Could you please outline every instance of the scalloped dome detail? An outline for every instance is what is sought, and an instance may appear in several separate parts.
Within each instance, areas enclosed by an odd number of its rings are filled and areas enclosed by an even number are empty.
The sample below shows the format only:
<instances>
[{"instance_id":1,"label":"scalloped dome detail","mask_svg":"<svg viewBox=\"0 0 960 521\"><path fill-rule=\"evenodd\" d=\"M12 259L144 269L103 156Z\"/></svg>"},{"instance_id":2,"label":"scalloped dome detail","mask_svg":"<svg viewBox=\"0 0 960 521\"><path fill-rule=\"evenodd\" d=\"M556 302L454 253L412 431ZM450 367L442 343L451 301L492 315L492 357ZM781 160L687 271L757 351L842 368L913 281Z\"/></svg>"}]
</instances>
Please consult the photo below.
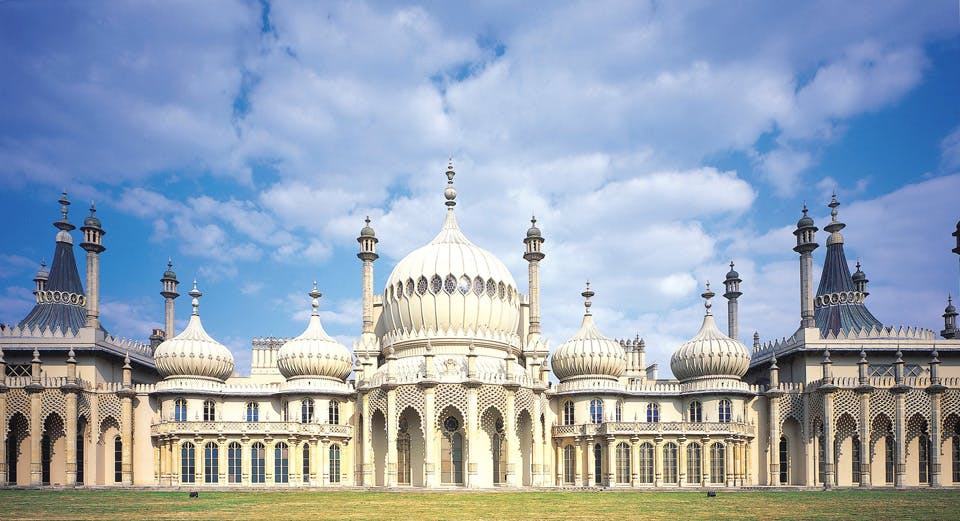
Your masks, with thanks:
<instances>
[{"instance_id":1,"label":"scalloped dome detail","mask_svg":"<svg viewBox=\"0 0 960 521\"><path fill-rule=\"evenodd\" d=\"M740 378L749 370L750 353L744 344L723 334L717 327L713 315L708 312L704 317L701 327L697 334L678 348L671 357L670 366L675 377L681 381L712 377L725 377Z\"/></svg>"},{"instance_id":2,"label":"scalloped dome detail","mask_svg":"<svg viewBox=\"0 0 960 521\"><path fill-rule=\"evenodd\" d=\"M234 359L229 349L209 336L204 329L198 314L192 314L186 328L173 338L162 342L156 349L153 355L158 372L165 378L176 377L192 377L207 378L223 381L230 377L234 368Z\"/></svg>"},{"instance_id":3,"label":"scalloped dome detail","mask_svg":"<svg viewBox=\"0 0 960 521\"><path fill-rule=\"evenodd\" d=\"M331 378L343 381L348 377L352 369L352 355L348 349L328 335L322 326L319 315L315 313L311 316L306 330L299 336L286 342L279 350L277 356L277 366L285 378L290 379L309 377Z\"/></svg>"},{"instance_id":4,"label":"scalloped dome detail","mask_svg":"<svg viewBox=\"0 0 960 521\"><path fill-rule=\"evenodd\" d=\"M606 337L601 333L594 322L591 314L585 314L580 328L575 335L558 346L551 359L553 372L561 381L574 377L593 376L618 378L623 374L626 368L626 355L621 345L616 341Z\"/></svg>"}]
</instances>

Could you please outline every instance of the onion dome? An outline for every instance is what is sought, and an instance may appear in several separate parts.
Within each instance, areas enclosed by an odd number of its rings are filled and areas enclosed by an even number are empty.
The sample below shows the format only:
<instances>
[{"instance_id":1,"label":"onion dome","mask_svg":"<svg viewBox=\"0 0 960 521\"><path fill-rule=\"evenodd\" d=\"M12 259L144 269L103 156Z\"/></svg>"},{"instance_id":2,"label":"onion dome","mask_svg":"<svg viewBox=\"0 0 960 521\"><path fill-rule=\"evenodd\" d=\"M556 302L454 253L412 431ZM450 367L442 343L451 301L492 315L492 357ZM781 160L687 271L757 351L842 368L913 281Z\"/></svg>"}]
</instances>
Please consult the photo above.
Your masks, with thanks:
<instances>
[{"instance_id":1,"label":"onion dome","mask_svg":"<svg viewBox=\"0 0 960 521\"><path fill-rule=\"evenodd\" d=\"M172 258L168 259L167 270L163 274L163 279L176 279L176 274L172 268Z\"/></svg>"},{"instance_id":2,"label":"onion dome","mask_svg":"<svg viewBox=\"0 0 960 521\"><path fill-rule=\"evenodd\" d=\"M41 266L36 275L34 279L35 283L41 281L46 282L49 278L49 274L46 267L45 259L41 261Z\"/></svg>"},{"instance_id":3,"label":"onion dome","mask_svg":"<svg viewBox=\"0 0 960 521\"><path fill-rule=\"evenodd\" d=\"M735 279L739 279L739 274L734 268L734 264L732 260L731 259L730 265L730 269L726 275L725 279L728 281L734 280Z\"/></svg>"},{"instance_id":4,"label":"onion dome","mask_svg":"<svg viewBox=\"0 0 960 521\"><path fill-rule=\"evenodd\" d=\"M671 357L671 369L675 377L681 381L720 377L741 378L748 370L750 362L750 353L742 343L723 334L717 327L710 309L712 305L709 300L714 296L707 282L707 290L701 295L705 300L706 312L700 329L694 337L680 346Z\"/></svg>"},{"instance_id":5,"label":"onion dome","mask_svg":"<svg viewBox=\"0 0 960 521\"><path fill-rule=\"evenodd\" d=\"M199 300L202 295L194 282L194 288L188 293L192 298L193 312L185 329L174 337L161 343L154 352L155 365L159 373L166 378L191 378L223 381L230 377L234 368L234 359L229 349L209 336L203 328L198 312Z\"/></svg>"},{"instance_id":6,"label":"onion dome","mask_svg":"<svg viewBox=\"0 0 960 521\"><path fill-rule=\"evenodd\" d=\"M371 221L368 215L365 219L365 225L362 229L360 233L360 237L376 237L374 229L370 225Z\"/></svg>"},{"instance_id":7,"label":"onion dome","mask_svg":"<svg viewBox=\"0 0 960 521\"><path fill-rule=\"evenodd\" d=\"M956 309L954 305L952 303L952 296L948 296L948 304L945 309L945 313L956 313Z\"/></svg>"},{"instance_id":8,"label":"onion dome","mask_svg":"<svg viewBox=\"0 0 960 521\"><path fill-rule=\"evenodd\" d=\"M866 282L866 278L865 274L861 269L861 264L859 259L856 264L856 270L852 276L852 281L855 283L862 282Z\"/></svg>"},{"instance_id":9,"label":"onion dome","mask_svg":"<svg viewBox=\"0 0 960 521\"><path fill-rule=\"evenodd\" d=\"M431 335L482 338L519 348L520 305L516 282L503 262L488 251L473 244L459 229L454 212L456 192L453 186L454 170L451 162L446 173L448 181L445 193L447 212L446 219L439 233L430 243L410 253L396 264L385 285L380 329L386 344Z\"/></svg>"},{"instance_id":10,"label":"onion dome","mask_svg":"<svg viewBox=\"0 0 960 521\"><path fill-rule=\"evenodd\" d=\"M573 337L558 346L551 358L551 362L554 374L562 381L574 378L593 378L614 379L620 377L626 369L626 355L620 343L604 336L595 325L590 308L592 304L590 299L595 294L589 287L589 281L585 290L581 294L585 299L585 314L580 328Z\"/></svg>"},{"instance_id":11,"label":"onion dome","mask_svg":"<svg viewBox=\"0 0 960 521\"><path fill-rule=\"evenodd\" d=\"M95 213L96 211L94 203L91 201L90 211L90 215L83 220L84 227L98 228L102 227L101 221L96 217Z\"/></svg>"},{"instance_id":12,"label":"onion dome","mask_svg":"<svg viewBox=\"0 0 960 521\"><path fill-rule=\"evenodd\" d=\"M813 219L807 215L808 211L806 204L804 202L802 210L803 216L797 221L797 227L798 229L810 227L814 226L815 224Z\"/></svg>"},{"instance_id":13,"label":"onion dome","mask_svg":"<svg viewBox=\"0 0 960 521\"><path fill-rule=\"evenodd\" d=\"M299 336L286 342L279 350L277 356L278 368L286 379L312 378L336 379L341 382L345 380L352 370L352 355L346 347L337 342L327 334L322 326L318 311L319 299L322 295L314 281L314 289L308 294L312 299L313 310L306 330Z\"/></svg>"},{"instance_id":14,"label":"onion dome","mask_svg":"<svg viewBox=\"0 0 960 521\"><path fill-rule=\"evenodd\" d=\"M531 226L527 232L527 237L530 238L541 237L541 231L536 225L537 220L536 220L535 216L532 216L531 221Z\"/></svg>"}]
</instances>

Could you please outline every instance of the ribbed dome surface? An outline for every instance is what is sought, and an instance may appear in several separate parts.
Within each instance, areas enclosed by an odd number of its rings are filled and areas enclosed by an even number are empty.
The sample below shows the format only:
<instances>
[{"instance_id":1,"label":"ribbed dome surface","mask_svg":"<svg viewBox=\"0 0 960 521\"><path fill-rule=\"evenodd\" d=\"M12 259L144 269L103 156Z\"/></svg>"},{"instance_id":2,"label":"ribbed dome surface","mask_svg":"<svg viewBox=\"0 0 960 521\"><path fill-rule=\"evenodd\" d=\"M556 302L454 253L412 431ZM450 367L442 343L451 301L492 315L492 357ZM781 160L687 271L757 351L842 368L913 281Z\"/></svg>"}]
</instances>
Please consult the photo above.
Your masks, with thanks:
<instances>
[{"instance_id":1,"label":"ribbed dome surface","mask_svg":"<svg viewBox=\"0 0 960 521\"><path fill-rule=\"evenodd\" d=\"M581 327L573 337L558 346L552 357L552 368L555 375L562 381L569 378L584 376L620 377L626 369L626 355L619 342L605 337L599 330L593 320L592 315L588 313L584 317Z\"/></svg>"},{"instance_id":2,"label":"ribbed dome surface","mask_svg":"<svg viewBox=\"0 0 960 521\"><path fill-rule=\"evenodd\" d=\"M157 370L163 377L196 377L209 378L224 381L232 374L234 367L234 360L230 350L209 336L203 328L199 315L195 313L190 318L188 325L181 333L159 345L153 354Z\"/></svg>"},{"instance_id":3,"label":"ribbed dome surface","mask_svg":"<svg viewBox=\"0 0 960 521\"><path fill-rule=\"evenodd\" d=\"M670 365L674 376L681 381L710 377L741 377L748 371L750 360L749 350L741 343L725 335L717 328L713 316L708 312L704 317L701 328L694 337L680 346L672 355Z\"/></svg>"},{"instance_id":4,"label":"ribbed dome surface","mask_svg":"<svg viewBox=\"0 0 960 521\"><path fill-rule=\"evenodd\" d=\"M318 377L333 378L341 381L345 380L352 370L352 355L346 347L337 342L327 334L322 326L319 316L315 311L311 316L306 330L299 336L286 342L280 349L277 355L278 368L285 378L290 379L308 377Z\"/></svg>"}]
</instances>

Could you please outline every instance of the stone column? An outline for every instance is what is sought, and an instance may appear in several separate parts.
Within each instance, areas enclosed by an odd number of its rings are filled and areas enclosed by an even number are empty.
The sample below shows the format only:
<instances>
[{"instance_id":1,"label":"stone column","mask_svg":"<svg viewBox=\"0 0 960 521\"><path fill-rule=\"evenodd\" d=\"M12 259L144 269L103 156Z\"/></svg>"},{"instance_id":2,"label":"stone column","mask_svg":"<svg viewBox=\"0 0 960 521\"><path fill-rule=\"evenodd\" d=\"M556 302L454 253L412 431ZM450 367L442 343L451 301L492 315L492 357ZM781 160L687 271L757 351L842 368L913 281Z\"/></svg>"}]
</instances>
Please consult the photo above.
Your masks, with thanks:
<instances>
[{"instance_id":1,"label":"stone column","mask_svg":"<svg viewBox=\"0 0 960 521\"><path fill-rule=\"evenodd\" d=\"M556 469L555 476L555 485L559 487L564 485L563 479L564 471L565 470L563 458L562 443L561 439L554 439L554 468Z\"/></svg>"},{"instance_id":2,"label":"stone column","mask_svg":"<svg viewBox=\"0 0 960 521\"><path fill-rule=\"evenodd\" d=\"M471 488L476 488L480 486L478 479L478 463L479 451L477 448L477 444L479 436L478 415L478 392L477 385L471 385L467 390L468 399L467 410L467 457L468 467L467 486Z\"/></svg>"},{"instance_id":3,"label":"stone column","mask_svg":"<svg viewBox=\"0 0 960 521\"><path fill-rule=\"evenodd\" d=\"M617 468L616 455L616 440L614 436L610 435L606 436L607 462L607 470L606 483L608 487L612 487L616 485L616 472Z\"/></svg>"},{"instance_id":4,"label":"stone column","mask_svg":"<svg viewBox=\"0 0 960 521\"><path fill-rule=\"evenodd\" d=\"M682 487L686 477L686 439L681 436L678 440L678 451L677 455L678 469L678 481L677 483L678 487Z\"/></svg>"},{"instance_id":5,"label":"stone column","mask_svg":"<svg viewBox=\"0 0 960 521\"><path fill-rule=\"evenodd\" d=\"M424 421L423 425L424 433L424 445L425 449L424 460L424 483L427 488L436 488L438 481L436 475L436 469L437 467L435 459L436 452L436 422L435 399L435 387L431 385L423 387L424 409Z\"/></svg>"},{"instance_id":6,"label":"stone column","mask_svg":"<svg viewBox=\"0 0 960 521\"><path fill-rule=\"evenodd\" d=\"M940 403L942 390L932 389L927 392L929 392L931 408L931 412L929 434L931 442L930 459L930 472L929 487L941 487L941 462L940 464L941 418Z\"/></svg>"},{"instance_id":7,"label":"stone column","mask_svg":"<svg viewBox=\"0 0 960 521\"><path fill-rule=\"evenodd\" d=\"M42 484L41 451L42 424L41 411L41 398L42 388L37 383L35 388L28 387L27 391L30 393L30 412L31 416L30 423L30 483L34 486L38 486Z\"/></svg>"},{"instance_id":8,"label":"stone column","mask_svg":"<svg viewBox=\"0 0 960 521\"><path fill-rule=\"evenodd\" d=\"M903 389L896 393L895 446L895 479L894 484L896 488L904 488L904 476L906 471L905 456L905 438L906 432L905 409L905 394L908 389Z\"/></svg>"},{"instance_id":9,"label":"stone column","mask_svg":"<svg viewBox=\"0 0 960 521\"><path fill-rule=\"evenodd\" d=\"M636 488L640 486L639 475L639 437L635 436L630 438L631 448L631 455L630 459L631 469L631 486Z\"/></svg>"},{"instance_id":10,"label":"stone column","mask_svg":"<svg viewBox=\"0 0 960 521\"><path fill-rule=\"evenodd\" d=\"M398 414L396 402L396 392L395 388L389 388L387 392L387 417L386 421L387 439L387 450L386 475L384 479L384 483L386 487L396 487L398 482L397 479L397 466L398 458L397 454L398 420Z\"/></svg>"},{"instance_id":11,"label":"stone column","mask_svg":"<svg viewBox=\"0 0 960 521\"><path fill-rule=\"evenodd\" d=\"M328 487L331 483L330 469L329 460L329 444L330 440L324 436L318 445L320 466L319 473L321 477L320 485L323 487Z\"/></svg>"},{"instance_id":12,"label":"stone column","mask_svg":"<svg viewBox=\"0 0 960 521\"><path fill-rule=\"evenodd\" d=\"M870 444L869 442L871 434L870 423L870 394L869 389L859 393L860 415L859 433L861 462L861 476L860 487L870 487L872 484L872 469L870 453Z\"/></svg>"},{"instance_id":13,"label":"stone column","mask_svg":"<svg viewBox=\"0 0 960 521\"><path fill-rule=\"evenodd\" d=\"M769 459L769 467L768 484L773 487L780 486L780 465L781 465L779 448L780 440L779 422L780 406L779 402L780 394L768 391L769 419L769 425L768 429L769 435L768 451Z\"/></svg>"},{"instance_id":14,"label":"stone column","mask_svg":"<svg viewBox=\"0 0 960 521\"><path fill-rule=\"evenodd\" d=\"M534 393L533 400L533 414L532 423L533 431L532 456L531 454L532 461L531 480L534 487L544 486L543 451L544 436L543 429L543 425L540 420L542 412L540 393Z\"/></svg>"},{"instance_id":15,"label":"stone column","mask_svg":"<svg viewBox=\"0 0 960 521\"><path fill-rule=\"evenodd\" d=\"M658 487L662 486L663 460L662 448L663 444L663 438L659 436L655 437L654 452L654 487Z\"/></svg>"},{"instance_id":16,"label":"stone column","mask_svg":"<svg viewBox=\"0 0 960 521\"><path fill-rule=\"evenodd\" d=\"M363 392L361 399L361 404L363 420L363 431L359 435L363 437L362 460L362 486L372 486L376 483L373 474L374 470L372 441L373 443L372 418L370 413L369 392Z\"/></svg>"},{"instance_id":17,"label":"stone column","mask_svg":"<svg viewBox=\"0 0 960 521\"><path fill-rule=\"evenodd\" d=\"M251 475L252 473L251 463L252 451L250 440L244 435L241 439L241 483L245 485L250 484L252 479Z\"/></svg>"},{"instance_id":18,"label":"stone column","mask_svg":"<svg viewBox=\"0 0 960 521\"><path fill-rule=\"evenodd\" d=\"M4 382L5 377L5 373L0 373L0 424L0 435L0 465L0 485L5 485L8 483L6 443L7 437L10 434L8 430L9 426L6 420L6 411L7 407L6 398L6 386ZM0 371L5 371L4 367L2 353L0 349Z\"/></svg>"},{"instance_id":19,"label":"stone column","mask_svg":"<svg viewBox=\"0 0 960 521\"><path fill-rule=\"evenodd\" d=\"M66 487L72 487L76 485L77 463L77 395L73 389L65 390L64 396L65 402L65 417L66 473Z\"/></svg>"},{"instance_id":20,"label":"stone column","mask_svg":"<svg viewBox=\"0 0 960 521\"><path fill-rule=\"evenodd\" d=\"M122 452L121 459L122 485L129 486L133 484L133 471L132 467L133 457L133 424L132 401L132 389L129 394L123 394L121 401L121 430ZM202 450L198 450L197 460L201 460ZM202 465L197 465L197 468L202 468Z\"/></svg>"},{"instance_id":21,"label":"stone column","mask_svg":"<svg viewBox=\"0 0 960 521\"><path fill-rule=\"evenodd\" d=\"M724 445L725 453L724 461L725 471L725 487L733 487L735 484L735 469L736 465L735 442L734 438L727 438Z\"/></svg>"},{"instance_id":22,"label":"stone column","mask_svg":"<svg viewBox=\"0 0 960 521\"><path fill-rule=\"evenodd\" d=\"M821 385L820 390L823 394L823 428L824 459L823 463L824 469L824 480L823 487L830 488L836 484L834 465L835 460L834 451L833 398L833 393L836 389L832 382L832 377L829 382Z\"/></svg>"},{"instance_id":23,"label":"stone column","mask_svg":"<svg viewBox=\"0 0 960 521\"><path fill-rule=\"evenodd\" d=\"M592 436L587 436L585 439L587 458L587 465L586 474L587 478L585 486L589 486L591 487L595 485L595 480L594 473L595 467L594 440Z\"/></svg>"},{"instance_id":24,"label":"stone column","mask_svg":"<svg viewBox=\"0 0 960 521\"><path fill-rule=\"evenodd\" d=\"M583 439L579 437L574 438L575 455L574 484L576 486L584 486L585 478L583 455Z\"/></svg>"},{"instance_id":25,"label":"stone column","mask_svg":"<svg viewBox=\"0 0 960 521\"><path fill-rule=\"evenodd\" d=\"M504 420L505 440L507 455L506 481L508 486L515 487L519 486L517 475L517 469L518 465L515 459L515 453L519 447L519 443L516 430L515 393L517 386L507 386L505 400L505 416ZM506 361L509 365L510 360Z\"/></svg>"}]
</instances>

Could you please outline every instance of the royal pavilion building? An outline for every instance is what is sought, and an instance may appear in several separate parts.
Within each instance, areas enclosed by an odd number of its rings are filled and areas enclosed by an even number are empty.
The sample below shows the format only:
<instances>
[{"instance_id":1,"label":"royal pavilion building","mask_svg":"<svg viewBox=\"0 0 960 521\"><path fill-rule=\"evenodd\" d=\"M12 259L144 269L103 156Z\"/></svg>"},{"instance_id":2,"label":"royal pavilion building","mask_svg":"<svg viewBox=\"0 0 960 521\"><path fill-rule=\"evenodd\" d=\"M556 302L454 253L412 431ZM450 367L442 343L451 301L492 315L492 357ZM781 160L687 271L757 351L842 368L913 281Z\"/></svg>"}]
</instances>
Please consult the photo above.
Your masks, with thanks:
<instances>
[{"instance_id":1,"label":"royal pavilion building","mask_svg":"<svg viewBox=\"0 0 960 521\"><path fill-rule=\"evenodd\" d=\"M837 199L831 200L823 267L816 290L813 270L818 228L805 207L795 230L799 267L799 329L782 339L763 343L755 333L750 348L738 340L738 305L742 282L732 263L723 283L728 322L722 330L712 314L716 294L705 284L702 316L689 316L690 339L675 348L669 364L674 378L659 378L656 364L647 364L643 339L613 340L602 333L605 317L592 314L593 291L585 285L583 321L574 335L551 350L541 328L539 270L545 239L534 219L523 240L529 276L523 289L500 259L470 241L457 224L453 164L446 169L445 214L437 237L395 264L381 293L373 293L378 238L368 219L358 236L362 306L359 335L351 349L326 334L318 310L321 293L315 284L302 303L313 310L299 337L254 337L248 376L239 376L231 351L203 327L200 287L192 283L189 321L182 331L174 330L179 281L170 263L161 278L165 328L153 330L149 344L115 338L99 318L99 256L105 253L103 226L92 206L77 234L85 257L83 279L78 268L66 194L61 198L53 259L34 277L36 306L17 324L0 324L0 486L290 487L481 488L504 487L727 488L769 486L844 487L960 487L960 347L955 308L948 299L942 332L885 325L866 308L867 279L858 262L852 275L844 253ZM960 222L954 251L960 256Z\"/></svg>"}]
</instances>

